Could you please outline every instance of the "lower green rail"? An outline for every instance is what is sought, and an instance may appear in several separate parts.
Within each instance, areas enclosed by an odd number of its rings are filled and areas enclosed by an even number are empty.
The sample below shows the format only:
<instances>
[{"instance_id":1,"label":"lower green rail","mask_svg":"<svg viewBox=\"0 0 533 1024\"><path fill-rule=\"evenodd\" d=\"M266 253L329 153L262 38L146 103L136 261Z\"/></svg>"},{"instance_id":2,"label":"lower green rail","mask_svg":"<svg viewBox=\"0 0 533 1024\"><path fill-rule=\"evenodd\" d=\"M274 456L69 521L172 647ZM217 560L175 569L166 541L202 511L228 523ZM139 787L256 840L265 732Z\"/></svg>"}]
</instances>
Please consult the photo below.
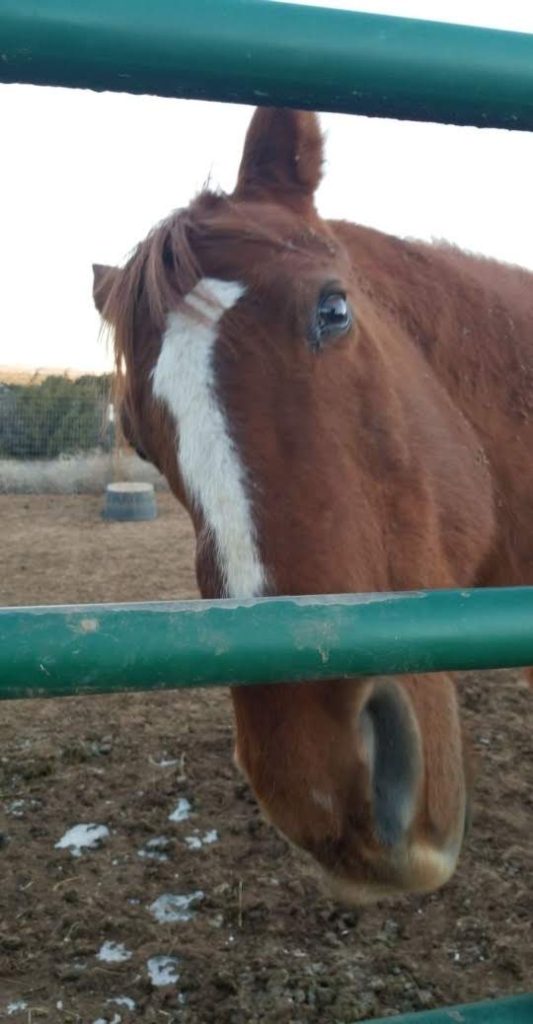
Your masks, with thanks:
<instances>
[{"instance_id":1,"label":"lower green rail","mask_svg":"<svg viewBox=\"0 0 533 1024\"><path fill-rule=\"evenodd\" d=\"M292 682L371 675L533 665L533 588L520 588L263 599L239 602L230 600L143 604L41 607L0 610L0 698L43 697L185 687Z\"/></svg>"},{"instance_id":2,"label":"lower green rail","mask_svg":"<svg viewBox=\"0 0 533 1024\"><path fill-rule=\"evenodd\" d=\"M533 665L533 587L472 590L266 599L257 600L48 607L0 609L0 698L41 697L211 685L231 685L334 678L378 674ZM533 994L394 1017L397 1024L533 1024L533 998ZM365 1024L386 1024L382 1018Z\"/></svg>"},{"instance_id":3,"label":"lower green rail","mask_svg":"<svg viewBox=\"0 0 533 1024\"><path fill-rule=\"evenodd\" d=\"M408 1014L362 1022L362 1024L390 1024L391 1020L396 1024L533 1024L533 994L526 994L497 1000L440 1009L427 1012Z\"/></svg>"}]
</instances>

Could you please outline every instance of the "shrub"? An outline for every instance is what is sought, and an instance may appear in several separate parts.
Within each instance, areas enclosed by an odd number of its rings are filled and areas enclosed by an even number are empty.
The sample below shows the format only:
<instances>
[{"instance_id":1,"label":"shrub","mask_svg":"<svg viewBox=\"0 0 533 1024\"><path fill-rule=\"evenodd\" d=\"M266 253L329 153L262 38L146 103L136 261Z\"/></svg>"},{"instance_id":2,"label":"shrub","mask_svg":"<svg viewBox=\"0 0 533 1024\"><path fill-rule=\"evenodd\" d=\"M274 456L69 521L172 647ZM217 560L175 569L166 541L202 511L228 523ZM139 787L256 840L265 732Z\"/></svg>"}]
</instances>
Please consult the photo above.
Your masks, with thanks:
<instances>
[{"instance_id":1,"label":"shrub","mask_svg":"<svg viewBox=\"0 0 533 1024\"><path fill-rule=\"evenodd\" d=\"M110 451L114 440L113 424L107 416L111 378L107 375L94 376L86 375L74 380L58 375L48 377L37 383L6 385L0 385L0 458L28 459L49 458L98 449Z\"/></svg>"}]
</instances>

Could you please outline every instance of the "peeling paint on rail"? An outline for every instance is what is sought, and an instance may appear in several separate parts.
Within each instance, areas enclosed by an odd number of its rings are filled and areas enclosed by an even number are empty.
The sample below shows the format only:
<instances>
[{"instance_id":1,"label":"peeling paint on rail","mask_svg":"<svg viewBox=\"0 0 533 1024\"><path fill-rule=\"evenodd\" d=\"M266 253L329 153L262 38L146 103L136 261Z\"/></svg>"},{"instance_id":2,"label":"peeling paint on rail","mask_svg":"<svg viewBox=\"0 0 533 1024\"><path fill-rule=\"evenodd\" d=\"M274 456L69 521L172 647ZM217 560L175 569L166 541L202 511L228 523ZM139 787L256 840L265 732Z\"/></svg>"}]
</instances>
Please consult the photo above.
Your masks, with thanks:
<instances>
[{"instance_id":1,"label":"peeling paint on rail","mask_svg":"<svg viewBox=\"0 0 533 1024\"><path fill-rule=\"evenodd\" d=\"M533 665L533 588L496 589L378 594L336 595L136 604L38 607L0 610L0 698L39 697L215 685L228 686L343 679L359 676Z\"/></svg>"}]
</instances>

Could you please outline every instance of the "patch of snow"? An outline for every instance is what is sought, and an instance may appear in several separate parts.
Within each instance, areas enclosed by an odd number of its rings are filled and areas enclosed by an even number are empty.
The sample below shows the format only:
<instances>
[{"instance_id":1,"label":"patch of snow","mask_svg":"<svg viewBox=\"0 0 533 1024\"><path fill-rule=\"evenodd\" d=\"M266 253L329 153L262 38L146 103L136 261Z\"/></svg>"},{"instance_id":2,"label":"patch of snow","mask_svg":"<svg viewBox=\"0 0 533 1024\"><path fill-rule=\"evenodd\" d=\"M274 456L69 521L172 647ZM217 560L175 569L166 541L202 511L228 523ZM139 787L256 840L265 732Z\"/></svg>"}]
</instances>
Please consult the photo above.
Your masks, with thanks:
<instances>
[{"instance_id":1,"label":"patch of snow","mask_svg":"<svg viewBox=\"0 0 533 1024\"><path fill-rule=\"evenodd\" d=\"M191 920L194 915L194 911L190 909L193 903L200 901L204 898L204 894L201 890L190 894L163 894L152 903L149 908L151 913L159 923L183 922Z\"/></svg>"},{"instance_id":2,"label":"patch of snow","mask_svg":"<svg viewBox=\"0 0 533 1024\"><path fill-rule=\"evenodd\" d=\"M188 819L191 811L191 804L187 798L181 797L178 801L175 809L171 813L168 820L175 822L180 822Z\"/></svg>"},{"instance_id":3,"label":"patch of snow","mask_svg":"<svg viewBox=\"0 0 533 1024\"><path fill-rule=\"evenodd\" d=\"M6 805L6 813L11 816L21 818L29 811L42 807L42 803L40 800L32 798L20 798L12 801Z\"/></svg>"},{"instance_id":4,"label":"patch of snow","mask_svg":"<svg viewBox=\"0 0 533 1024\"><path fill-rule=\"evenodd\" d=\"M28 1004L24 1000L20 1000L13 1002L9 1003L6 1008L8 1016L11 1016L26 1009Z\"/></svg>"},{"instance_id":5,"label":"patch of snow","mask_svg":"<svg viewBox=\"0 0 533 1024\"><path fill-rule=\"evenodd\" d=\"M69 849L73 856L79 857L84 850L97 848L101 843L105 839L109 836L109 829L104 825L98 825L93 823L76 825L69 829L55 845L55 848L62 849Z\"/></svg>"},{"instance_id":6,"label":"patch of snow","mask_svg":"<svg viewBox=\"0 0 533 1024\"><path fill-rule=\"evenodd\" d=\"M165 768L174 766L179 764L179 759L169 759L164 757L159 760L150 757L149 759L151 763L158 767Z\"/></svg>"},{"instance_id":7,"label":"patch of snow","mask_svg":"<svg viewBox=\"0 0 533 1024\"><path fill-rule=\"evenodd\" d=\"M117 943L110 941L105 941L96 956L99 960L110 963L119 963L124 962L131 958L132 954L131 951L127 950L123 943Z\"/></svg>"},{"instance_id":8,"label":"patch of snow","mask_svg":"<svg viewBox=\"0 0 533 1024\"><path fill-rule=\"evenodd\" d=\"M138 852L138 856L142 858L156 861L163 862L168 860L168 854L163 851L170 845L171 840L164 836L151 838Z\"/></svg>"},{"instance_id":9,"label":"patch of snow","mask_svg":"<svg viewBox=\"0 0 533 1024\"><path fill-rule=\"evenodd\" d=\"M6 813L7 813L15 817L21 817L23 816L26 803L25 799L19 799L11 802L6 808Z\"/></svg>"},{"instance_id":10,"label":"patch of snow","mask_svg":"<svg viewBox=\"0 0 533 1024\"><path fill-rule=\"evenodd\" d=\"M121 1024L122 1019L119 1014L114 1014L111 1020L107 1018L102 1018L100 1017L93 1022L93 1024Z\"/></svg>"},{"instance_id":11,"label":"patch of snow","mask_svg":"<svg viewBox=\"0 0 533 1024\"><path fill-rule=\"evenodd\" d=\"M56 1003L56 1008L60 1010L64 1009L63 1008L63 1002L62 1000L58 1000Z\"/></svg>"},{"instance_id":12,"label":"patch of snow","mask_svg":"<svg viewBox=\"0 0 533 1024\"><path fill-rule=\"evenodd\" d=\"M189 849L196 850L200 849L205 845L209 845L217 842L219 838L217 830L213 829L205 832L202 836L198 830L194 830L194 835L186 836L184 840Z\"/></svg>"},{"instance_id":13,"label":"patch of snow","mask_svg":"<svg viewBox=\"0 0 533 1024\"><path fill-rule=\"evenodd\" d=\"M147 962L147 968L149 977L152 984L157 987L173 984L179 980L179 976L177 969L179 962L176 957L164 956L156 956L151 958Z\"/></svg>"},{"instance_id":14,"label":"patch of snow","mask_svg":"<svg viewBox=\"0 0 533 1024\"><path fill-rule=\"evenodd\" d=\"M130 997L126 996L120 996L107 999L105 1004L113 1004L124 1007L131 1011L135 1010L136 1006L135 1000Z\"/></svg>"}]
</instances>

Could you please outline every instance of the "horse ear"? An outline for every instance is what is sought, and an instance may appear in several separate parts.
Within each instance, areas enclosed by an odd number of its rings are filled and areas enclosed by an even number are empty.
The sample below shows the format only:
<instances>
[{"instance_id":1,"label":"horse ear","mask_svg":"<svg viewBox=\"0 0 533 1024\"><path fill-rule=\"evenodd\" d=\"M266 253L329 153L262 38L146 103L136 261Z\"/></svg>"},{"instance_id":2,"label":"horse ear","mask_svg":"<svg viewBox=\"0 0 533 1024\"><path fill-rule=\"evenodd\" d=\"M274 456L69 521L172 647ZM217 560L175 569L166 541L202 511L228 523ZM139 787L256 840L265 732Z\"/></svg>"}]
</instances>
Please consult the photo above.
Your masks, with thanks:
<instances>
[{"instance_id":1,"label":"horse ear","mask_svg":"<svg viewBox=\"0 0 533 1024\"><path fill-rule=\"evenodd\" d=\"M120 273L120 269L115 267L97 264L93 264L93 299L98 312L105 317L106 308L111 291Z\"/></svg>"},{"instance_id":2,"label":"horse ear","mask_svg":"<svg viewBox=\"0 0 533 1024\"><path fill-rule=\"evenodd\" d=\"M323 142L317 115L311 112L274 108L258 108L255 113L248 129L236 187L234 195L238 198L262 198L268 196L291 205L309 205L321 178L323 158Z\"/></svg>"}]
</instances>

